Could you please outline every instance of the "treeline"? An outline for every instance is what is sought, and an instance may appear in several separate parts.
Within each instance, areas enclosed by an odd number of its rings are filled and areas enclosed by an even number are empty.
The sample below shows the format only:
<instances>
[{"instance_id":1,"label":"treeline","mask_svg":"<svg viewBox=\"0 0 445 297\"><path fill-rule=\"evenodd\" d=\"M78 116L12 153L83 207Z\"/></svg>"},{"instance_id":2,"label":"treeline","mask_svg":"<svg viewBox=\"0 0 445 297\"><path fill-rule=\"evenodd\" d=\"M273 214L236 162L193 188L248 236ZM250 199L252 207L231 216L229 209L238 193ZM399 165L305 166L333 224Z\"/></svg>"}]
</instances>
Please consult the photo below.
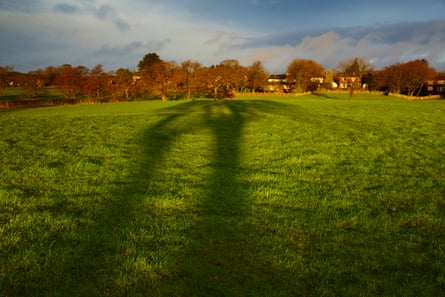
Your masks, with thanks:
<instances>
[{"instance_id":1,"label":"treeline","mask_svg":"<svg viewBox=\"0 0 445 297\"><path fill-rule=\"evenodd\" d=\"M58 67L53 66L24 73L15 72L13 67L9 66L0 67L0 91L8 87L20 87L24 97L30 99L39 97L47 86L53 86L68 100L82 99L91 100L133 100L155 98L166 100L173 98L190 98L202 96L216 98L233 98L237 92L285 92L304 92L335 88L349 89L352 94L355 89L363 88L417 96L422 94L426 82L437 77L438 72L430 66L427 60L415 60L404 63L396 63L388 66L381 70L376 70L364 59L356 58L340 63L336 69L326 69L315 61L306 59L295 59L288 65L285 78L279 83L281 87L271 87L270 76L259 60L248 66L243 66L236 60L226 60L206 68L196 61L188 60L179 64L175 62L162 60L157 53L148 53L139 61L137 72L122 68L111 72L105 72L100 64L91 69L82 66L63 65Z\"/></svg>"}]
</instances>

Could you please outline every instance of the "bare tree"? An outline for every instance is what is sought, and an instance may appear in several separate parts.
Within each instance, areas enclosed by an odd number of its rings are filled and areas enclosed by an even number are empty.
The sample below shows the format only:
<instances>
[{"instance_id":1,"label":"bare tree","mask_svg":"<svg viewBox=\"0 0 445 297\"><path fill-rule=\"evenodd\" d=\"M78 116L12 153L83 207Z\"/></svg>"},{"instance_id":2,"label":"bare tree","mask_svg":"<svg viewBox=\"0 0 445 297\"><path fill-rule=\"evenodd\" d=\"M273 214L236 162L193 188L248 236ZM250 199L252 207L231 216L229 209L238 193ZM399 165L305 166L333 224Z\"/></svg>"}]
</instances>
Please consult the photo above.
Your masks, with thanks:
<instances>
[{"instance_id":1,"label":"bare tree","mask_svg":"<svg viewBox=\"0 0 445 297\"><path fill-rule=\"evenodd\" d=\"M353 95L354 91L362 86L362 76L373 70L371 64L362 58L356 57L352 59L342 62L338 66L338 70L343 76L346 81L347 86L349 90L349 99L351 99Z\"/></svg>"},{"instance_id":2,"label":"bare tree","mask_svg":"<svg viewBox=\"0 0 445 297\"><path fill-rule=\"evenodd\" d=\"M181 65L182 74L182 78L186 91L186 96L187 100L191 100L191 95L192 89L195 84L196 80L196 75L199 68L201 68L201 64L198 62L193 61L189 60L185 60Z\"/></svg>"},{"instance_id":3,"label":"bare tree","mask_svg":"<svg viewBox=\"0 0 445 297\"><path fill-rule=\"evenodd\" d=\"M41 93L44 88L44 79L40 72L38 71L33 71L35 72L30 72L25 74L21 74L17 75L16 79L24 94L26 98L31 99L35 98Z\"/></svg>"}]
</instances>

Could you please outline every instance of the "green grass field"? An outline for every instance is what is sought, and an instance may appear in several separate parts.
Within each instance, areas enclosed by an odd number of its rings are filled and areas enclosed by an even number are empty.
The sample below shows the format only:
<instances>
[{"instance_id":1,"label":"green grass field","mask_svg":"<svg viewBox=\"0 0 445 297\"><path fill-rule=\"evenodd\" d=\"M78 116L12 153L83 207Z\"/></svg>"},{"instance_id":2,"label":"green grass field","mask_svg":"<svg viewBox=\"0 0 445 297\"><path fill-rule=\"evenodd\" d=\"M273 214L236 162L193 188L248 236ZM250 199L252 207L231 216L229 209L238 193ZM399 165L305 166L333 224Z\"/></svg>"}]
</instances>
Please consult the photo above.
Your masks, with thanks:
<instances>
[{"instance_id":1,"label":"green grass field","mask_svg":"<svg viewBox=\"0 0 445 297\"><path fill-rule=\"evenodd\" d=\"M3 90L0 90L0 100L20 100L27 99L22 89L18 87L9 87ZM62 94L53 87L45 87L45 88L39 91L39 94L36 99L62 99L64 98Z\"/></svg>"},{"instance_id":2,"label":"green grass field","mask_svg":"<svg viewBox=\"0 0 445 297\"><path fill-rule=\"evenodd\" d=\"M95 105L85 105L0 111L0 296L350 296L442 296L445 288L445 101L412 102L380 96L355 95L353 100L333 94L327 96L238 98L231 101L200 100L189 102L141 102Z\"/></svg>"}]
</instances>

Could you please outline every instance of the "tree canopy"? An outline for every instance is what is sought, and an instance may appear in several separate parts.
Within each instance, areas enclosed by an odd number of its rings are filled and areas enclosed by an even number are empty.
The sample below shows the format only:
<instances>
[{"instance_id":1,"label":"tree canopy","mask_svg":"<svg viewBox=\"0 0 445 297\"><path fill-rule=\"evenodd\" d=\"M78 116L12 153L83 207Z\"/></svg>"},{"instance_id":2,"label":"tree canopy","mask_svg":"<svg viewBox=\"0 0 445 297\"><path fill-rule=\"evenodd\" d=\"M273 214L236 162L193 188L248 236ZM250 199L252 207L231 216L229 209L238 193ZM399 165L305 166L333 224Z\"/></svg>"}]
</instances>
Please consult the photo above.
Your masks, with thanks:
<instances>
[{"instance_id":1,"label":"tree canopy","mask_svg":"<svg viewBox=\"0 0 445 297\"><path fill-rule=\"evenodd\" d=\"M384 81L389 91L395 93L399 93L404 92L411 96L415 95L418 96L422 90L425 83L436 75L435 69L430 67L428 61L424 59L415 60L404 63L396 63L388 66L383 70Z\"/></svg>"},{"instance_id":2,"label":"tree canopy","mask_svg":"<svg viewBox=\"0 0 445 297\"><path fill-rule=\"evenodd\" d=\"M325 76L325 72L324 67L313 60L303 59L295 59L289 64L287 69L288 79L292 81L295 86L295 90L302 92L309 91L311 86L312 81L311 80L312 78L323 77Z\"/></svg>"},{"instance_id":3,"label":"tree canopy","mask_svg":"<svg viewBox=\"0 0 445 297\"><path fill-rule=\"evenodd\" d=\"M156 63L161 62L161 58L160 57L157 53L151 52L147 54L139 61L138 66L139 71L143 71L146 68L151 66Z\"/></svg>"}]
</instances>

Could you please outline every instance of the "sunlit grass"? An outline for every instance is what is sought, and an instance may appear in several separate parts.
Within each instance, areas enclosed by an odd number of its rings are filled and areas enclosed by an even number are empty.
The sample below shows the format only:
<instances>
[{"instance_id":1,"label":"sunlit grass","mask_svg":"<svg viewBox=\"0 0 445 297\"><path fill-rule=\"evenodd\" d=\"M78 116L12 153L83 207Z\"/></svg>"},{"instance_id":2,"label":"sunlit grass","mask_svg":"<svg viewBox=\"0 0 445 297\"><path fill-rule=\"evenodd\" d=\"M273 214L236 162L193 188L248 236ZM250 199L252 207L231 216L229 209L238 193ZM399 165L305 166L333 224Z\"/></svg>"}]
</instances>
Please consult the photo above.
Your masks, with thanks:
<instances>
[{"instance_id":1,"label":"sunlit grass","mask_svg":"<svg viewBox=\"0 0 445 297\"><path fill-rule=\"evenodd\" d=\"M414 102L358 94L350 101L338 94L323 96L241 99L230 101L147 102L0 111L0 295L13 296L439 296L445 288L445 162L444 101Z\"/></svg>"}]
</instances>

